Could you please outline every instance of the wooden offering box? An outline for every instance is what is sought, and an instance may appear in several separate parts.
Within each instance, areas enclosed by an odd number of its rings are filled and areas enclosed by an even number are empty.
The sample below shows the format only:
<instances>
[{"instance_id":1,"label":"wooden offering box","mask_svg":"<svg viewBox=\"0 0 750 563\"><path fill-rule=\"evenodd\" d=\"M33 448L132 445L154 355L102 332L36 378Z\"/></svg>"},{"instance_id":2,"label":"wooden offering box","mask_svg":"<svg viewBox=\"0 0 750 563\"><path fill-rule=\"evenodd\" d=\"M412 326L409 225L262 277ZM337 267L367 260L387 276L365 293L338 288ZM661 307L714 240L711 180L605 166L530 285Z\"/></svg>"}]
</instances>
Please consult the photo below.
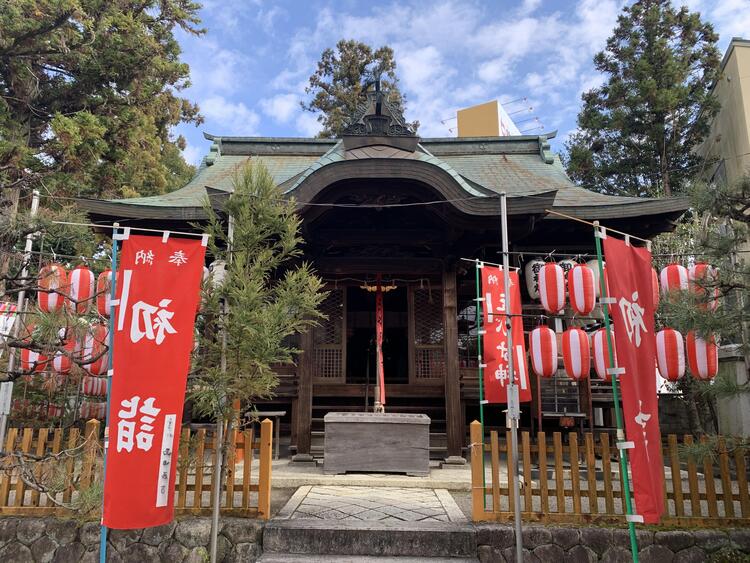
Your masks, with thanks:
<instances>
[{"instance_id":1,"label":"wooden offering box","mask_svg":"<svg viewBox=\"0 0 750 563\"><path fill-rule=\"evenodd\" d=\"M429 436L430 418L423 414L389 413L361 413L342 412L325 414L324 474L342 474L349 471L368 472L404 473L414 476L429 476Z\"/></svg>"}]
</instances>

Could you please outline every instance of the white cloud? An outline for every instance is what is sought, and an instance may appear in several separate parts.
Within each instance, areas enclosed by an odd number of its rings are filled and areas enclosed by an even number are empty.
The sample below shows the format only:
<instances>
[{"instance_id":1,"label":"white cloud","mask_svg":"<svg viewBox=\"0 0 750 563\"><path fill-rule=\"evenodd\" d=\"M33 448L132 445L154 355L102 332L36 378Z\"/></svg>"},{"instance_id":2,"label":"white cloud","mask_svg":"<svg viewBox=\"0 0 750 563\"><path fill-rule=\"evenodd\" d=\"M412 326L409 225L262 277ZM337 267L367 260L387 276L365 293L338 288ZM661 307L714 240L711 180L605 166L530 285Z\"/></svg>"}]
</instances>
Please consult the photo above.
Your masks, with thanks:
<instances>
[{"instance_id":1,"label":"white cloud","mask_svg":"<svg viewBox=\"0 0 750 563\"><path fill-rule=\"evenodd\" d=\"M482 63L478 66L478 75L481 80L488 83L495 84L509 76L511 72L511 65L509 60L503 57L499 57Z\"/></svg>"},{"instance_id":2,"label":"white cloud","mask_svg":"<svg viewBox=\"0 0 750 563\"><path fill-rule=\"evenodd\" d=\"M303 136L308 137L315 137L321 130L321 125L317 120L317 115L310 112L304 112L299 115L295 121L296 130Z\"/></svg>"},{"instance_id":3,"label":"white cloud","mask_svg":"<svg viewBox=\"0 0 750 563\"><path fill-rule=\"evenodd\" d=\"M249 108L242 102L232 102L221 96L212 96L199 102L201 110L209 124L217 124L224 129L217 134L226 134L248 136L253 136L258 135L257 129L260 119L257 113Z\"/></svg>"},{"instance_id":4,"label":"white cloud","mask_svg":"<svg viewBox=\"0 0 750 563\"><path fill-rule=\"evenodd\" d=\"M293 93L287 93L285 94L279 94L267 99L261 100L260 106L264 114L281 123L287 123L297 114L303 111L300 106L300 97Z\"/></svg>"},{"instance_id":5,"label":"white cloud","mask_svg":"<svg viewBox=\"0 0 750 563\"><path fill-rule=\"evenodd\" d=\"M200 148L189 144L187 144L185 148L182 152L184 159L190 164L197 166L201 161L204 153Z\"/></svg>"},{"instance_id":6,"label":"white cloud","mask_svg":"<svg viewBox=\"0 0 750 563\"><path fill-rule=\"evenodd\" d=\"M523 0L522 5L519 9L519 13L522 15L527 15L535 11L541 4L541 0Z\"/></svg>"}]
</instances>

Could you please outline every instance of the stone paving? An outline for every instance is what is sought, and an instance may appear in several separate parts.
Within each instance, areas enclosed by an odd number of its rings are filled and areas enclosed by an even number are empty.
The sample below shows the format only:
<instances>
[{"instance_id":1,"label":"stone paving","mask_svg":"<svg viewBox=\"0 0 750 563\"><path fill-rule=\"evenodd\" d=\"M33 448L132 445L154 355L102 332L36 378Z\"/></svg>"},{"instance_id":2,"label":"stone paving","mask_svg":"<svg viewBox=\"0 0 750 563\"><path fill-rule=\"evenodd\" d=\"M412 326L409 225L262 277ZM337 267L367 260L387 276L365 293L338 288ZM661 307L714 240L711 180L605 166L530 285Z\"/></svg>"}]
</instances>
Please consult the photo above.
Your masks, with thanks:
<instances>
[{"instance_id":1,"label":"stone paving","mask_svg":"<svg viewBox=\"0 0 750 563\"><path fill-rule=\"evenodd\" d=\"M276 518L296 519L339 520L394 523L401 522L466 522L466 518L446 489L428 489L409 487L319 486L301 486L278 514Z\"/></svg>"}]
</instances>

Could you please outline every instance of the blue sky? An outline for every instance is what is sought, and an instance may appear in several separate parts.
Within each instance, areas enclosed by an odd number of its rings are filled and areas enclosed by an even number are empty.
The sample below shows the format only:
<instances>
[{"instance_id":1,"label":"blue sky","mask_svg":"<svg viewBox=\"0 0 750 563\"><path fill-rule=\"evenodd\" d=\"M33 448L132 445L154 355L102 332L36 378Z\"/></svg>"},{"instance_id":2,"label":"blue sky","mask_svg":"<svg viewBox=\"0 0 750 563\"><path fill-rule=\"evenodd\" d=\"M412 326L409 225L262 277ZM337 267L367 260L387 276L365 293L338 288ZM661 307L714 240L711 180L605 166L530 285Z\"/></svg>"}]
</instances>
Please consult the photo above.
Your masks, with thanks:
<instances>
[{"instance_id":1,"label":"blue sky","mask_svg":"<svg viewBox=\"0 0 750 563\"><path fill-rule=\"evenodd\" d=\"M298 103L306 97L304 89L322 51L342 38L355 38L373 46L390 45L395 52L402 91L407 95L407 119L421 121L421 136L455 136L453 117L458 109L493 99L504 101L527 99L508 105L508 112L521 111L513 116L516 120L539 118L518 124L521 131L542 124L545 131L559 130L552 147L557 150L574 128L582 92L600 84L602 77L592 68L592 55L602 48L624 3L620 0L414 1L338 1L322 0L271 2L260 0L204 0L201 16L208 33L198 38L179 32L184 59L191 67L191 86L182 95L199 104L206 121L199 127L180 125L175 132L187 138L186 159L197 164L210 147L201 132L223 135L262 136L312 136L320 129L314 115L301 109ZM700 12L721 33L720 48L724 51L731 37L750 34L750 0L676 0Z\"/></svg>"}]
</instances>

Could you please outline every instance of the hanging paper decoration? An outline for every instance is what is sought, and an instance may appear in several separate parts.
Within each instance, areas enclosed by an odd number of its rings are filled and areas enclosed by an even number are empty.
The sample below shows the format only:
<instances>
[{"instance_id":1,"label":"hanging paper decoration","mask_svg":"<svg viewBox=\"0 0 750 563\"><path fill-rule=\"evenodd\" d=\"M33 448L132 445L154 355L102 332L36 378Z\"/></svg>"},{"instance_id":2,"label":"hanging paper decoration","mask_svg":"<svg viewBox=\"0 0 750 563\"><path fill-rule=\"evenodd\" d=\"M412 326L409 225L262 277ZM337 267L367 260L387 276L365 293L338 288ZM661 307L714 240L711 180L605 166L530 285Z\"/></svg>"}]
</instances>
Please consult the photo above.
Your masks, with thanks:
<instances>
[{"instance_id":1,"label":"hanging paper decoration","mask_svg":"<svg viewBox=\"0 0 750 563\"><path fill-rule=\"evenodd\" d=\"M102 375L106 373L108 365L108 353L107 349L108 335L108 328L105 324L97 323L91 326L87 332L80 348L83 362L82 366L90 375Z\"/></svg>"},{"instance_id":2,"label":"hanging paper decoration","mask_svg":"<svg viewBox=\"0 0 750 563\"><path fill-rule=\"evenodd\" d=\"M539 290L541 302L544 309L550 313L557 315L564 309L565 303L565 281L562 267L555 263L549 262L542 267L539 277Z\"/></svg>"},{"instance_id":3,"label":"hanging paper decoration","mask_svg":"<svg viewBox=\"0 0 750 563\"><path fill-rule=\"evenodd\" d=\"M685 267L676 263L672 263L662 269L660 275L660 281L662 293L666 296L675 291L688 290L688 273Z\"/></svg>"},{"instance_id":4,"label":"hanging paper decoration","mask_svg":"<svg viewBox=\"0 0 750 563\"><path fill-rule=\"evenodd\" d=\"M571 379L578 380L588 377L591 363L590 356L590 345L589 338L585 331L579 328L570 328L562 334L562 341L563 361L566 373Z\"/></svg>"},{"instance_id":5,"label":"hanging paper decoration","mask_svg":"<svg viewBox=\"0 0 750 563\"><path fill-rule=\"evenodd\" d=\"M567 286L568 273L578 264L575 260L571 259L563 259L556 263L562 268L564 276L564 280L566 281L566 285L565 294L568 295L569 289Z\"/></svg>"},{"instance_id":6,"label":"hanging paper decoration","mask_svg":"<svg viewBox=\"0 0 750 563\"><path fill-rule=\"evenodd\" d=\"M532 299L539 299L540 295L539 290L539 275L542 268L544 267L545 263L541 258L535 258L526 263L524 270L524 275L527 292Z\"/></svg>"},{"instance_id":7,"label":"hanging paper decoration","mask_svg":"<svg viewBox=\"0 0 750 563\"><path fill-rule=\"evenodd\" d=\"M50 264L41 268L38 278L38 284L41 290L57 290L67 294L68 288L68 276L64 267L59 264ZM64 296L58 293L49 293L46 291L38 291L38 305L40 310L47 313L59 311L62 307L64 302Z\"/></svg>"},{"instance_id":8,"label":"hanging paper decoration","mask_svg":"<svg viewBox=\"0 0 750 563\"><path fill-rule=\"evenodd\" d=\"M688 284L690 289L696 294L701 297L705 297L707 290L706 285L711 286L718 280L718 270L710 265L705 263L699 263L692 266L688 269ZM713 311L718 307L719 290L718 286L709 289L712 293L712 298L708 299L706 303L699 303L701 309Z\"/></svg>"},{"instance_id":9,"label":"hanging paper decoration","mask_svg":"<svg viewBox=\"0 0 750 563\"><path fill-rule=\"evenodd\" d=\"M594 275L595 294L598 299L601 295L600 274L598 260L593 259L586 262L585 265L591 270ZM606 262L603 261L603 267L605 282L605 286L608 287L607 278Z\"/></svg>"},{"instance_id":10,"label":"hanging paper decoration","mask_svg":"<svg viewBox=\"0 0 750 563\"><path fill-rule=\"evenodd\" d=\"M544 377L551 377L556 373L558 364L558 355L556 335L552 329L546 326L539 326L532 330L529 336L529 349L531 360L532 369L537 376Z\"/></svg>"},{"instance_id":11,"label":"hanging paper decoration","mask_svg":"<svg viewBox=\"0 0 750 563\"><path fill-rule=\"evenodd\" d=\"M585 265L578 264L568 272L567 276L570 299L571 306L576 313L582 315L589 315L594 309L596 302L595 277L590 268Z\"/></svg>"},{"instance_id":12,"label":"hanging paper decoration","mask_svg":"<svg viewBox=\"0 0 750 563\"><path fill-rule=\"evenodd\" d=\"M611 381L611 375L607 373L607 369L614 366L609 361L607 338L607 332L605 328L601 328L595 332L592 339L595 372L600 379L606 381ZM615 363L616 365L616 352L614 348L615 344L615 335L612 331L612 340Z\"/></svg>"},{"instance_id":13,"label":"hanging paper decoration","mask_svg":"<svg viewBox=\"0 0 750 563\"><path fill-rule=\"evenodd\" d=\"M95 281L93 272L87 267L83 265L79 265L70 273L70 298L68 301L68 306L71 311L80 314L84 314L88 312L94 292Z\"/></svg>"},{"instance_id":14,"label":"hanging paper decoration","mask_svg":"<svg viewBox=\"0 0 750 563\"><path fill-rule=\"evenodd\" d=\"M660 299L659 276L654 268L652 268L652 296L654 309L656 310L658 307Z\"/></svg>"},{"instance_id":15,"label":"hanging paper decoration","mask_svg":"<svg viewBox=\"0 0 750 563\"><path fill-rule=\"evenodd\" d=\"M106 396L107 390L107 379L103 377L84 376L81 381L81 392L86 395L101 396Z\"/></svg>"},{"instance_id":16,"label":"hanging paper decoration","mask_svg":"<svg viewBox=\"0 0 750 563\"><path fill-rule=\"evenodd\" d=\"M49 361L48 357L35 351L25 348L21 348L21 369L25 372L35 372L39 373L44 371ZM25 328L22 329L22 340L27 343L31 343L33 333L35 329L35 324L27 324Z\"/></svg>"},{"instance_id":17,"label":"hanging paper decoration","mask_svg":"<svg viewBox=\"0 0 750 563\"><path fill-rule=\"evenodd\" d=\"M109 317L110 312L111 298L112 271L107 269L98 275L96 287L97 300L97 310L99 314L105 317Z\"/></svg>"},{"instance_id":18,"label":"hanging paper decoration","mask_svg":"<svg viewBox=\"0 0 750 563\"><path fill-rule=\"evenodd\" d=\"M718 372L718 348L717 339L712 335L708 341L696 335L695 331L690 331L687 335L687 349L688 361L691 373L696 379L703 380L709 380L714 378Z\"/></svg>"},{"instance_id":19,"label":"hanging paper decoration","mask_svg":"<svg viewBox=\"0 0 750 563\"><path fill-rule=\"evenodd\" d=\"M657 359L657 365L660 373L663 378L673 382L678 380L684 376L685 372L685 350L683 336L677 331L670 328L665 328L657 333L656 337Z\"/></svg>"},{"instance_id":20,"label":"hanging paper decoration","mask_svg":"<svg viewBox=\"0 0 750 563\"><path fill-rule=\"evenodd\" d=\"M56 352L52 362L52 366L55 372L59 374L66 374L70 372L71 366L71 356L76 352L76 343L72 335L72 330L63 328L58 333L63 344L62 349Z\"/></svg>"}]
</instances>

